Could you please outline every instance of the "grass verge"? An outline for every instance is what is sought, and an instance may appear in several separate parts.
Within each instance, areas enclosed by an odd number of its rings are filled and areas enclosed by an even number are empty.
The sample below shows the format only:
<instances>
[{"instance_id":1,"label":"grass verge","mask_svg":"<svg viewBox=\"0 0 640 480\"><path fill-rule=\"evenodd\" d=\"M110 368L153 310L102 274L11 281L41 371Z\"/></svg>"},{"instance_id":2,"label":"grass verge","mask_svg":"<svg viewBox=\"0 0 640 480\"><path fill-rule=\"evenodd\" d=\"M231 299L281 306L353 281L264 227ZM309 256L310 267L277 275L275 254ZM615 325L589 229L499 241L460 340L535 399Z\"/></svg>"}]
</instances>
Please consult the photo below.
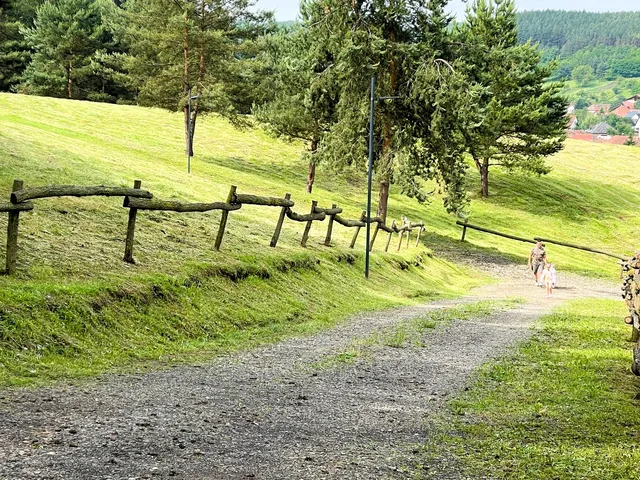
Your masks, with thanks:
<instances>
[{"instance_id":1,"label":"grass verge","mask_svg":"<svg viewBox=\"0 0 640 480\"><path fill-rule=\"evenodd\" d=\"M622 302L602 300L576 300L541 320L541 329L511 356L489 364L482 369L474 386L450 403L450 413L438 427L439 432L425 448L426 460L415 478L430 478L436 475L443 463L442 458L454 456L465 478L551 479L628 479L640 477L640 419L636 400L637 386L629 367L631 359L628 327L620 320L625 312Z\"/></svg>"},{"instance_id":2,"label":"grass verge","mask_svg":"<svg viewBox=\"0 0 640 480\"><path fill-rule=\"evenodd\" d=\"M309 334L331 326L354 312L411 304L433 298L459 295L478 283L479 277L470 276L469 272L432 257L425 251L416 249L416 257L410 262L401 262L393 255L375 257L372 266L373 277L367 282L363 277L363 255L335 252L330 256L299 253L285 260L278 256L251 258L218 266L208 263L191 265L189 273L178 275L150 275L118 284L111 282L68 282L64 285L13 280L10 288L0 289L0 385L35 385L57 380L96 374L113 368L138 364L149 367L149 361L168 363L204 360L218 354L280 340L288 336Z\"/></svg>"}]
</instances>

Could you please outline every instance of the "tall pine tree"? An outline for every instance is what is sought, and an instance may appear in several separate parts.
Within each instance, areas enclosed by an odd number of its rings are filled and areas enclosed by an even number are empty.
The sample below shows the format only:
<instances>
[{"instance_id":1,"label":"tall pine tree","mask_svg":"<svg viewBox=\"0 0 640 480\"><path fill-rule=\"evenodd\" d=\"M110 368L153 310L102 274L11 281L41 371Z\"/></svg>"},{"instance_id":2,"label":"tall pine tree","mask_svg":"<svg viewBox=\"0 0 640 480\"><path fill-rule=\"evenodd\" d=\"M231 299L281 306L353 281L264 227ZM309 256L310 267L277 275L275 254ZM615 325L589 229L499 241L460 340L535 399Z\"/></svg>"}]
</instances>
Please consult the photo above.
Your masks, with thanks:
<instances>
[{"instance_id":1,"label":"tall pine tree","mask_svg":"<svg viewBox=\"0 0 640 480\"><path fill-rule=\"evenodd\" d=\"M271 36L268 41L269 46L265 54L272 69L265 87L276 93L271 101L254 109L255 117L278 137L301 140L307 143L309 162L306 191L311 194L315 179L318 150L324 136L328 131L335 118L335 109L338 97L338 88L332 74L333 58L327 49L325 40L316 32L302 26L297 26L292 31L282 30ZM312 3L303 2L301 9L303 26L312 17L311 10L316 6Z\"/></svg>"},{"instance_id":2,"label":"tall pine tree","mask_svg":"<svg viewBox=\"0 0 640 480\"><path fill-rule=\"evenodd\" d=\"M461 27L460 36L466 63L466 74L470 83L481 87L481 94L477 100L477 106L482 115L481 120L463 131L467 147L480 174L482 196L489 196L489 171L492 166L501 166L508 170L518 170L535 174L547 174L550 170L543 158L561 150L565 136L566 114L567 101L559 94L560 84L546 82L553 71L553 65L541 65L539 51L530 44L518 45L515 6L513 0L476 0L467 13L465 24Z\"/></svg>"},{"instance_id":3,"label":"tall pine tree","mask_svg":"<svg viewBox=\"0 0 640 480\"><path fill-rule=\"evenodd\" d=\"M250 0L129 0L124 4L128 14L128 29L126 37L130 50L128 66L133 83L138 92L138 100L141 105L157 106L173 111L184 111L185 144L187 152L192 154L193 137L198 116L203 113L216 112L237 123L241 121L237 115L246 104L246 95L254 86L250 65L256 54L253 41L271 27L269 15L252 13ZM189 92L195 98L189 119L188 102Z\"/></svg>"},{"instance_id":4,"label":"tall pine tree","mask_svg":"<svg viewBox=\"0 0 640 480\"><path fill-rule=\"evenodd\" d=\"M365 165L367 157L367 139L370 77L375 76L377 80L376 96L393 97L376 102L375 116L376 158L375 164L378 187L378 215L384 219L387 215L389 191L392 182L398 182L405 191L419 195L420 183L416 177L438 179L449 193L446 207L456 210L464 196L462 181L465 169L458 136L448 136L444 129L456 125L457 111L452 112L451 108L459 94L459 75L450 71L456 55L451 46L451 18L443 13L447 0L432 0L426 3L418 0L315 0L316 8L306 27L326 35L333 60L334 77L339 87L339 99L336 109L336 121L324 139L322 157L335 164Z\"/></svg>"},{"instance_id":5,"label":"tall pine tree","mask_svg":"<svg viewBox=\"0 0 640 480\"><path fill-rule=\"evenodd\" d=\"M24 29L25 38L34 52L31 62L25 72L21 92L55 96L65 96L69 98L87 98L88 89L86 83L93 76L92 63L95 53L107 47L108 42L102 22L102 9L108 0L49 0L37 8L33 27Z\"/></svg>"}]
</instances>

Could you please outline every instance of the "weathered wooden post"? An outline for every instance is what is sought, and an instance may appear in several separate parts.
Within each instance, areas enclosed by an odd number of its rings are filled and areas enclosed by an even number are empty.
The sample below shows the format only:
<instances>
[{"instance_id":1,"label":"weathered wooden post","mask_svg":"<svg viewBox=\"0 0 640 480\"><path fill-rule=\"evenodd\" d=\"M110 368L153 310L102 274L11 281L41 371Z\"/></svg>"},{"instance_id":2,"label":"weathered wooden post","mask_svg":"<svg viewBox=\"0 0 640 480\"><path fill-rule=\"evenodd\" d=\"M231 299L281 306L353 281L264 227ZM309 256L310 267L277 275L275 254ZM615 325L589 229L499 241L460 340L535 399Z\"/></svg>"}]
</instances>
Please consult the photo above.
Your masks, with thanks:
<instances>
[{"instance_id":1,"label":"weathered wooden post","mask_svg":"<svg viewBox=\"0 0 640 480\"><path fill-rule=\"evenodd\" d=\"M15 271L17 262L18 242L19 218L19 210L9 211L8 214L7 240L6 255L6 274L13 274ZM14 180L13 184L12 193L21 190L24 182L21 180Z\"/></svg>"},{"instance_id":2,"label":"weathered wooden post","mask_svg":"<svg viewBox=\"0 0 640 480\"><path fill-rule=\"evenodd\" d=\"M400 251L404 237L405 227L403 223L403 227L399 230L399 242L398 246L397 251Z\"/></svg>"},{"instance_id":3,"label":"weathered wooden post","mask_svg":"<svg viewBox=\"0 0 640 480\"><path fill-rule=\"evenodd\" d=\"M215 249L219 251L224 236L227 220L229 215L229 211L223 209L219 228L215 243ZM234 202L237 186L232 185L230 189L229 194L227 198L227 203L231 204Z\"/></svg>"},{"instance_id":4,"label":"weathered wooden post","mask_svg":"<svg viewBox=\"0 0 640 480\"><path fill-rule=\"evenodd\" d=\"M137 213L137 208L129 208L129 214L127 232L125 244L125 248L124 261L131 264L135 264L135 260L133 256L134 239L136 219ZM133 189L141 189L141 180L135 180ZM124 204L123 206L127 207L127 200L125 196Z\"/></svg>"},{"instance_id":5,"label":"weathered wooden post","mask_svg":"<svg viewBox=\"0 0 640 480\"><path fill-rule=\"evenodd\" d=\"M333 215L329 215L329 218L327 232L325 239L324 245L326 246L330 246L332 233L332 230L335 214L331 214ZM331 210L335 210L337 208L337 204L332 204Z\"/></svg>"},{"instance_id":6,"label":"weathered wooden post","mask_svg":"<svg viewBox=\"0 0 640 480\"><path fill-rule=\"evenodd\" d=\"M385 246L385 250L383 251L387 252L389 247L392 236L393 232L394 234L395 224L395 220L393 220L391 224L391 225L388 238Z\"/></svg>"},{"instance_id":7,"label":"weathered wooden post","mask_svg":"<svg viewBox=\"0 0 640 480\"><path fill-rule=\"evenodd\" d=\"M463 228L461 239L461 242L464 242L465 240L466 233L467 229L467 225L468 219L465 219L464 223Z\"/></svg>"},{"instance_id":8,"label":"weathered wooden post","mask_svg":"<svg viewBox=\"0 0 640 480\"><path fill-rule=\"evenodd\" d=\"M310 229L312 225L312 220L308 220L305 226L302 237L301 242L301 246L306 248L306 244L309 236ZM318 202L314 200L312 203L310 214L316 213L315 212L315 210L317 206Z\"/></svg>"},{"instance_id":9,"label":"weathered wooden post","mask_svg":"<svg viewBox=\"0 0 640 480\"><path fill-rule=\"evenodd\" d=\"M279 238L286 214L288 207L282 207L273 236L270 243L270 246L275 248L277 244ZM288 201L291 197L291 193L286 193L284 198Z\"/></svg>"},{"instance_id":10,"label":"weathered wooden post","mask_svg":"<svg viewBox=\"0 0 640 480\"><path fill-rule=\"evenodd\" d=\"M376 239L378 232L380 228L380 223L378 222L376 222L376 226L372 236L371 241L370 239L369 251L372 251L373 249L374 243Z\"/></svg>"},{"instance_id":11,"label":"weathered wooden post","mask_svg":"<svg viewBox=\"0 0 640 480\"><path fill-rule=\"evenodd\" d=\"M351 249L353 249L357 240L361 227L362 226L357 226L352 239L350 246ZM360 222L363 222L366 217L366 210L363 210L360 218Z\"/></svg>"},{"instance_id":12,"label":"weathered wooden post","mask_svg":"<svg viewBox=\"0 0 640 480\"><path fill-rule=\"evenodd\" d=\"M417 238L415 247L416 246L417 247L419 246L420 238L421 234L424 229L425 228L421 226L419 229Z\"/></svg>"}]
</instances>

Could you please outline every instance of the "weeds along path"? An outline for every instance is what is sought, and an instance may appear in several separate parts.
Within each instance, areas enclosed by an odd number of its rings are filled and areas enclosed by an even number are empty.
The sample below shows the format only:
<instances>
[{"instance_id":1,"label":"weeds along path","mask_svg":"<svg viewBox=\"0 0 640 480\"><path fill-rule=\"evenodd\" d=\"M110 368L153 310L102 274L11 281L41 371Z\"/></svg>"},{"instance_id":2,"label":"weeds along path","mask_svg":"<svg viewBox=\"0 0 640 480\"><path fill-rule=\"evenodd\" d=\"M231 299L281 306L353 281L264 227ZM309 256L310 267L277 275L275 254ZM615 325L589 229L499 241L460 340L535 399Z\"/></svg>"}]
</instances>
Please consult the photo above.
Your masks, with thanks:
<instances>
[{"instance_id":1,"label":"weeds along path","mask_svg":"<svg viewBox=\"0 0 640 480\"><path fill-rule=\"evenodd\" d=\"M343 479L404 478L403 466L412 463L412 451L429 437L425 420L443 410L445 400L463 388L477 367L528 335L533 321L568 298L617 296L616 286L574 277L564 277L554 299L546 299L542 288L534 287L524 267L504 263L490 266L504 278L500 283L479 289L462 299L361 315L332 330L306 338L299 338L199 365L139 375L106 375L86 385L0 392L0 479L142 479L146 478L209 479ZM514 296L528 299L522 304L500 302L478 306L478 300L501 300Z\"/></svg>"}]
</instances>

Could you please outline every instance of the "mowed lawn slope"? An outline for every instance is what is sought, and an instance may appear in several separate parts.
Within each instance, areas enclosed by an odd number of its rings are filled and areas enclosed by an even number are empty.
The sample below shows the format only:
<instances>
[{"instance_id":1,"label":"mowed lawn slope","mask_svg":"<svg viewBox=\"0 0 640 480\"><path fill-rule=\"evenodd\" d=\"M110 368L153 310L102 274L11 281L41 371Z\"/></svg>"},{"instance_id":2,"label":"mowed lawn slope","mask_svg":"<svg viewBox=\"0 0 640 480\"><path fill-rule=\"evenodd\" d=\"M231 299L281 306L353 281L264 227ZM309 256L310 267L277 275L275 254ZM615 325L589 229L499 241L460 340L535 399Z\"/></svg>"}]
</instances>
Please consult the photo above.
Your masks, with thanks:
<instances>
[{"instance_id":1,"label":"mowed lawn slope","mask_svg":"<svg viewBox=\"0 0 640 480\"><path fill-rule=\"evenodd\" d=\"M363 280L363 233L355 251L347 248L354 230L334 225L334 248L322 246L327 223L315 224L306 250L298 245L304 225L286 221L277 249L268 247L280 209L248 205L230 215L221 252L213 248L221 213L217 212L186 214L142 211L137 215L135 266L122 262L128 214L120 198L90 198L37 199L35 211L21 215L18 270L14 277L0 276L0 385L31 383L43 380L94 373L139 359L179 359L186 354L209 355L324 328L357 311L413 303L436 297L463 293L479 281L480 276L431 256L423 246L416 248L414 232L411 248L395 254L396 239L389 255L380 254L386 235L379 238L373 259L371 281ZM0 191L8 196L13 179L23 179L26 186L53 184L110 185L130 186L136 178L158 198L208 202L225 200L231 184L237 185L239 192L281 196L290 191L296 203L295 212L308 213L313 198L322 206L341 205L347 218L359 218L365 199L361 175L337 176L323 173L312 197L305 193L306 164L300 159L301 145L278 142L258 130L238 131L221 119L211 118L198 124L192 173L188 176L183 152L181 116L158 110L2 94L0 98ZM406 198L402 204L394 200L393 215L406 214L416 221L425 212ZM6 215L1 215L0 230L6 231ZM0 253L4 265L4 239Z\"/></svg>"},{"instance_id":2,"label":"mowed lawn slope","mask_svg":"<svg viewBox=\"0 0 640 480\"><path fill-rule=\"evenodd\" d=\"M21 216L19 270L15 278L0 278L0 384L99 371L134 358L156 358L177 352L234 347L285 334L295 324L298 331L312 331L358 310L414 302L437 295L459 294L478 281L478 275L427 255L422 247L381 255L386 234L377 240L371 282L362 281L363 234L355 251L347 249L354 230L334 226L334 249L322 246L327 224L314 224L307 250L298 246L304 225L286 221L277 249L268 247L279 209L249 206L231 213L221 253L213 249L220 213L188 213L138 212L134 267L122 261L128 213L118 198L59 198L36 201L36 210ZM306 163L299 158L303 145L275 140L258 129L239 131L216 116L198 122L191 176L186 173L181 115L143 108L0 94L0 196L8 196L13 179L24 179L26 187L51 183L131 185L136 178L158 198L191 201L224 201L232 183L239 192L281 196L290 191L300 213L308 213L312 198L321 206L340 205L346 217L357 218L365 205L364 176L356 171L338 175L320 167L313 195L305 194ZM538 178L492 173L489 200L472 199L470 222L523 236L543 235L622 253L633 252L638 235L640 191L634 183L640 164L640 149L570 142L565 150L549 161L554 169L550 175ZM469 244L461 245L454 217L445 213L438 197L425 206L392 190L389 218L423 220L428 229L422 244L467 249L483 249L523 260L531 246L476 232L468 232ZM614 279L619 272L615 260L558 247L548 247L559 271L572 270ZM475 174L469 171L473 191L477 190ZM0 229L6 230L6 215L1 215ZM0 258L4 263L4 239L0 247Z\"/></svg>"}]
</instances>

